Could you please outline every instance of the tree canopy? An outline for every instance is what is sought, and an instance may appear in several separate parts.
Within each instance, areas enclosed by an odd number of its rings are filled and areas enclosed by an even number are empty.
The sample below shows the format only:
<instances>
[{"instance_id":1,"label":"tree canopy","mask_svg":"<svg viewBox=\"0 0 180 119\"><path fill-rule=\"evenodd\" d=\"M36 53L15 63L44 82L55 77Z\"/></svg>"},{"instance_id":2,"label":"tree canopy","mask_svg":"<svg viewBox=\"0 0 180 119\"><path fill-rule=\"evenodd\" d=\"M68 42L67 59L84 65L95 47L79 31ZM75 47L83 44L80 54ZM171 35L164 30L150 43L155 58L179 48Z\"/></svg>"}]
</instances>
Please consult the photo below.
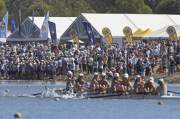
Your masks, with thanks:
<instances>
[{"instance_id":1,"label":"tree canopy","mask_svg":"<svg viewBox=\"0 0 180 119\"><path fill-rule=\"evenodd\" d=\"M0 0L0 16L2 17L5 13L6 10L8 10L11 18L12 15L18 21L19 16L19 12L17 11L22 10L21 14L22 20L28 16L32 16L34 12L35 17L36 16L44 16L47 11L50 11L50 16L76 16L80 15L80 13L128 13L147 13L145 14L152 13L161 13L161 14L165 13L176 14L180 14L180 0Z\"/></svg>"}]
</instances>

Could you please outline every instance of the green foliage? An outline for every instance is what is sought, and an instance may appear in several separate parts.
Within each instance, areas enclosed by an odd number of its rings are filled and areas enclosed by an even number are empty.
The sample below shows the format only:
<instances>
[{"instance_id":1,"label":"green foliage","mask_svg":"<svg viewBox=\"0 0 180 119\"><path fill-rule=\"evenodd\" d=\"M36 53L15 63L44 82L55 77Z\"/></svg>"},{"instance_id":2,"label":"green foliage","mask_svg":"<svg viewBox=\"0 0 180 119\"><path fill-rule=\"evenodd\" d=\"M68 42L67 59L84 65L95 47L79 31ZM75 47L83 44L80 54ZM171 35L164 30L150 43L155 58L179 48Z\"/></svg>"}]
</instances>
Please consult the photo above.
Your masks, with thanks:
<instances>
[{"instance_id":1,"label":"green foliage","mask_svg":"<svg viewBox=\"0 0 180 119\"><path fill-rule=\"evenodd\" d=\"M156 13L160 13L163 14L161 13L170 14L180 14L180 0L162 0L158 5L156 8Z\"/></svg>"},{"instance_id":2,"label":"green foliage","mask_svg":"<svg viewBox=\"0 0 180 119\"><path fill-rule=\"evenodd\" d=\"M50 16L77 16L81 14L82 13L90 13L94 12L101 13L180 13L180 0L0 0L0 15L3 16L6 10L6 7L9 12L10 16L14 16L17 22L19 18L19 9L21 9L22 13L22 20L28 16L32 16L34 10L34 15L37 16L44 16L44 15L49 9L50 13Z\"/></svg>"},{"instance_id":3,"label":"green foliage","mask_svg":"<svg viewBox=\"0 0 180 119\"><path fill-rule=\"evenodd\" d=\"M0 0L0 17L2 18L4 16L6 9L5 3L4 0Z\"/></svg>"},{"instance_id":4,"label":"green foliage","mask_svg":"<svg viewBox=\"0 0 180 119\"><path fill-rule=\"evenodd\" d=\"M115 5L117 6L115 10L115 12L126 13L152 13L152 12L151 8L144 3L144 0L115 0Z\"/></svg>"}]
</instances>

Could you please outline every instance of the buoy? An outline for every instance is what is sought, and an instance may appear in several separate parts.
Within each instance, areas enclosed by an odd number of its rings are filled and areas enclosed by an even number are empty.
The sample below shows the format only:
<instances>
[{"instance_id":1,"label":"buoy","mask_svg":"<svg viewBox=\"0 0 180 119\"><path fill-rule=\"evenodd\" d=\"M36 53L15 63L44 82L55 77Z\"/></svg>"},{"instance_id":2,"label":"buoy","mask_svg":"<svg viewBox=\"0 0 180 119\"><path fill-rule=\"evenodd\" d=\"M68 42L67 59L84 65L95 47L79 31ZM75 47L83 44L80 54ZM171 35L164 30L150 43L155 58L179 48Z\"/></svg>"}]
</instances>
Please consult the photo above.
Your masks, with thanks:
<instances>
[{"instance_id":1,"label":"buoy","mask_svg":"<svg viewBox=\"0 0 180 119\"><path fill-rule=\"evenodd\" d=\"M163 105L164 104L163 101L159 101L158 104L159 105Z\"/></svg>"},{"instance_id":2,"label":"buoy","mask_svg":"<svg viewBox=\"0 0 180 119\"><path fill-rule=\"evenodd\" d=\"M4 91L7 93L9 93L9 90L7 89Z\"/></svg>"},{"instance_id":3,"label":"buoy","mask_svg":"<svg viewBox=\"0 0 180 119\"><path fill-rule=\"evenodd\" d=\"M16 112L14 115L15 118L18 119L22 117L22 114L20 112Z\"/></svg>"}]
</instances>

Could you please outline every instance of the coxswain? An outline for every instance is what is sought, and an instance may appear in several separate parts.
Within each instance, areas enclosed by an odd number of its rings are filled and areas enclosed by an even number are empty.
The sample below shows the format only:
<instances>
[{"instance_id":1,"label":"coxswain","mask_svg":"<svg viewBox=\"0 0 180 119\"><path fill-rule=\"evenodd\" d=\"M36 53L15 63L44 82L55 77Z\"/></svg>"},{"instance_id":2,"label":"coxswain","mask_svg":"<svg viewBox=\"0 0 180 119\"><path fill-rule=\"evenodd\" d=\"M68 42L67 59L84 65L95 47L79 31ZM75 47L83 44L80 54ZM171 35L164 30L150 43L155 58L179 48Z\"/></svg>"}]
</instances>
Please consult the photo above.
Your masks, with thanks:
<instances>
[{"instance_id":1,"label":"coxswain","mask_svg":"<svg viewBox=\"0 0 180 119\"><path fill-rule=\"evenodd\" d=\"M157 88L157 94L162 96L163 95L167 95L168 91L167 90L167 85L164 80L165 79L159 79L158 82L159 86Z\"/></svg>"},{"instance_id":2,"label":"coxswain","mask_svg":"<svg viewBox=\"0 0 180 119\"><path fill-rule=\"evenodd\" d=\"M69 91L73 89L74 83L73 73L70 71L67 72L66 86L66 91Z\"/></svg>"},{"instance_id":3,"label":"coxswain","mask_svg":"<svg viewBox=\"0 0 180 119\"><path fill-rule=\"evenodd\" d=\"M134 92L137 94L144 94L145 92L145 82L143 78L139 75L137 75L135 79L134 86L133 84Z\"/></svg>"},{"instance_id":4,"label":"coxswain","mask_svg":"<svg viewBox=\"0 0 180 119\"><path fill-rule=\"evenodd\" d=\"M110 88L110 84L109 83L106 79L106 73L102 73L100 80L98 81L99 85L99 92L104 94L107 93L109 88Z\"/></svg>"},{"instance_id":5,"label":"coxswain","mask_svg":"<svg viewBox=\"0 0 180 119\"><path fill-rule=\"evenodd\" d=\"M129 75L126 73L125 73L122 78L122 85L124 86L124 90L126 94L131 92L132 90L132 85L130 79L129 80Z\"/></svg>"},{"instance_id":6,"label":"coxswain","mask_svg":"<svg viewBox=\"0 0 180 119\"><path fill-rule=\"evenodd\" d=\"M98 84L99 78L99 76L97 72L95 72L93 77L90 83L90 91L93 92L98 92L99 86L99 82Z\"/></svg>"},{"instance_id":7,"label":"coxswain","mask_svg":"<svg viewBox=\"0 0 180 119\"><path fill-rule=\"evenodd\" d=\"M119 93L117 94L123 95L125 91L122 81L119 77L119 73L115 73L114 76L114 80L112 81L111 88L112 86L113 93Z\"/></svg>"},{"instance_id":8,"label":"coxswain","mask_svg":"<svg viewBox=\"0 0 180 119\"><path fill-rule=\"evenodd\" d=\"M82 73L80 73L78 77L75 81L74 91L77 93L78 92L84 92L85 88L85 82L83 78L84 78L84 74Z\"/></svg>"},{"instance_id":9,"label":"coxswain","mask_svg":"<svg viewBox=\"0 0 180 119\"><path fill-rule=\"evenodd\" d=\"M151 77L149 79L145 84L145 92L148 94L152 94L153 96L156 92L156 88L155 84L154 79L155 78Z\"/></svg>"}]
</instances>

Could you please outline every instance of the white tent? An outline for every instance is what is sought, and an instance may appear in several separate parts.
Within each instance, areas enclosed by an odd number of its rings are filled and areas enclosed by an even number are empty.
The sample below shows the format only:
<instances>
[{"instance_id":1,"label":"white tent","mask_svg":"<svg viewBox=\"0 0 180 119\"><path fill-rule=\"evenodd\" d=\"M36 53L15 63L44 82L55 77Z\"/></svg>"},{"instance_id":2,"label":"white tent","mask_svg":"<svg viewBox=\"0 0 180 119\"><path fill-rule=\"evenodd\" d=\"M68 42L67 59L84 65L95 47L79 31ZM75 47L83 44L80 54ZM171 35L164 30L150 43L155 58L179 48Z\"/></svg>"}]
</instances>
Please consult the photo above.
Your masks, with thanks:
<instances>
[{"instance_id":1,"label":"white tent","mask_svg":"<svg viewBox=\"0 0 180 119\"><path fill-rule=\"evenodd\" d=\"M134 23L137 27L143 30L144 29L150 28L153 31L155 31L167 26L172 25L176 25L166 14L162 15L163 14L125 14L126 17L127 15L127 19L128 19Z\"/></svg>"},{"instance_id":2,"label":"white tent","mask_svg":"<svg viewBox=\"0 0 180 119\"><path fill-rule=\"evenodd\" d=\"M132 27L133 31L137 30L136 26L131 23L124 15L125 14L99 14L93 13L95 14L91 13L92 14L86 13L81 14L86 18L97 31L102 35L102 30L104 27L108 27L111 31L113 37L119 37L124 36L123 32L123 28L126 26Z\"/></svg>"},{"instance_id":3,"label":"white tent","mask_svg":"<svg viewBox=\"0 0 180 119\"><path fill-rule=\"evenodd\" d=\"M153 32L146 37L150 37L157 38L164 37L169 37L169 36L166 31L168 27L167 25L166 27L164 27L160 29ZM180 37L180 25L174 25L175 30L176 28L177 36Z\"/></svg>"},{"instance_id":4,"label":"white tent","mask_svg":"<svg viewBox=\"0 0 180 119\"><path fill-rule=\"evenodd\" d=\"M61 36L66 30L73 22L76 18L77 17L49 17L49 21L54 22L56 24L56 28L57 38L60 38ZM41 29L44 19L44 17L34 17L34 22L39 28L40 29ZM32 17L30 17L28 18L32 19ZM50 37L50 32L49 34L49 39Z\"/></svg>"}]
</instances>

